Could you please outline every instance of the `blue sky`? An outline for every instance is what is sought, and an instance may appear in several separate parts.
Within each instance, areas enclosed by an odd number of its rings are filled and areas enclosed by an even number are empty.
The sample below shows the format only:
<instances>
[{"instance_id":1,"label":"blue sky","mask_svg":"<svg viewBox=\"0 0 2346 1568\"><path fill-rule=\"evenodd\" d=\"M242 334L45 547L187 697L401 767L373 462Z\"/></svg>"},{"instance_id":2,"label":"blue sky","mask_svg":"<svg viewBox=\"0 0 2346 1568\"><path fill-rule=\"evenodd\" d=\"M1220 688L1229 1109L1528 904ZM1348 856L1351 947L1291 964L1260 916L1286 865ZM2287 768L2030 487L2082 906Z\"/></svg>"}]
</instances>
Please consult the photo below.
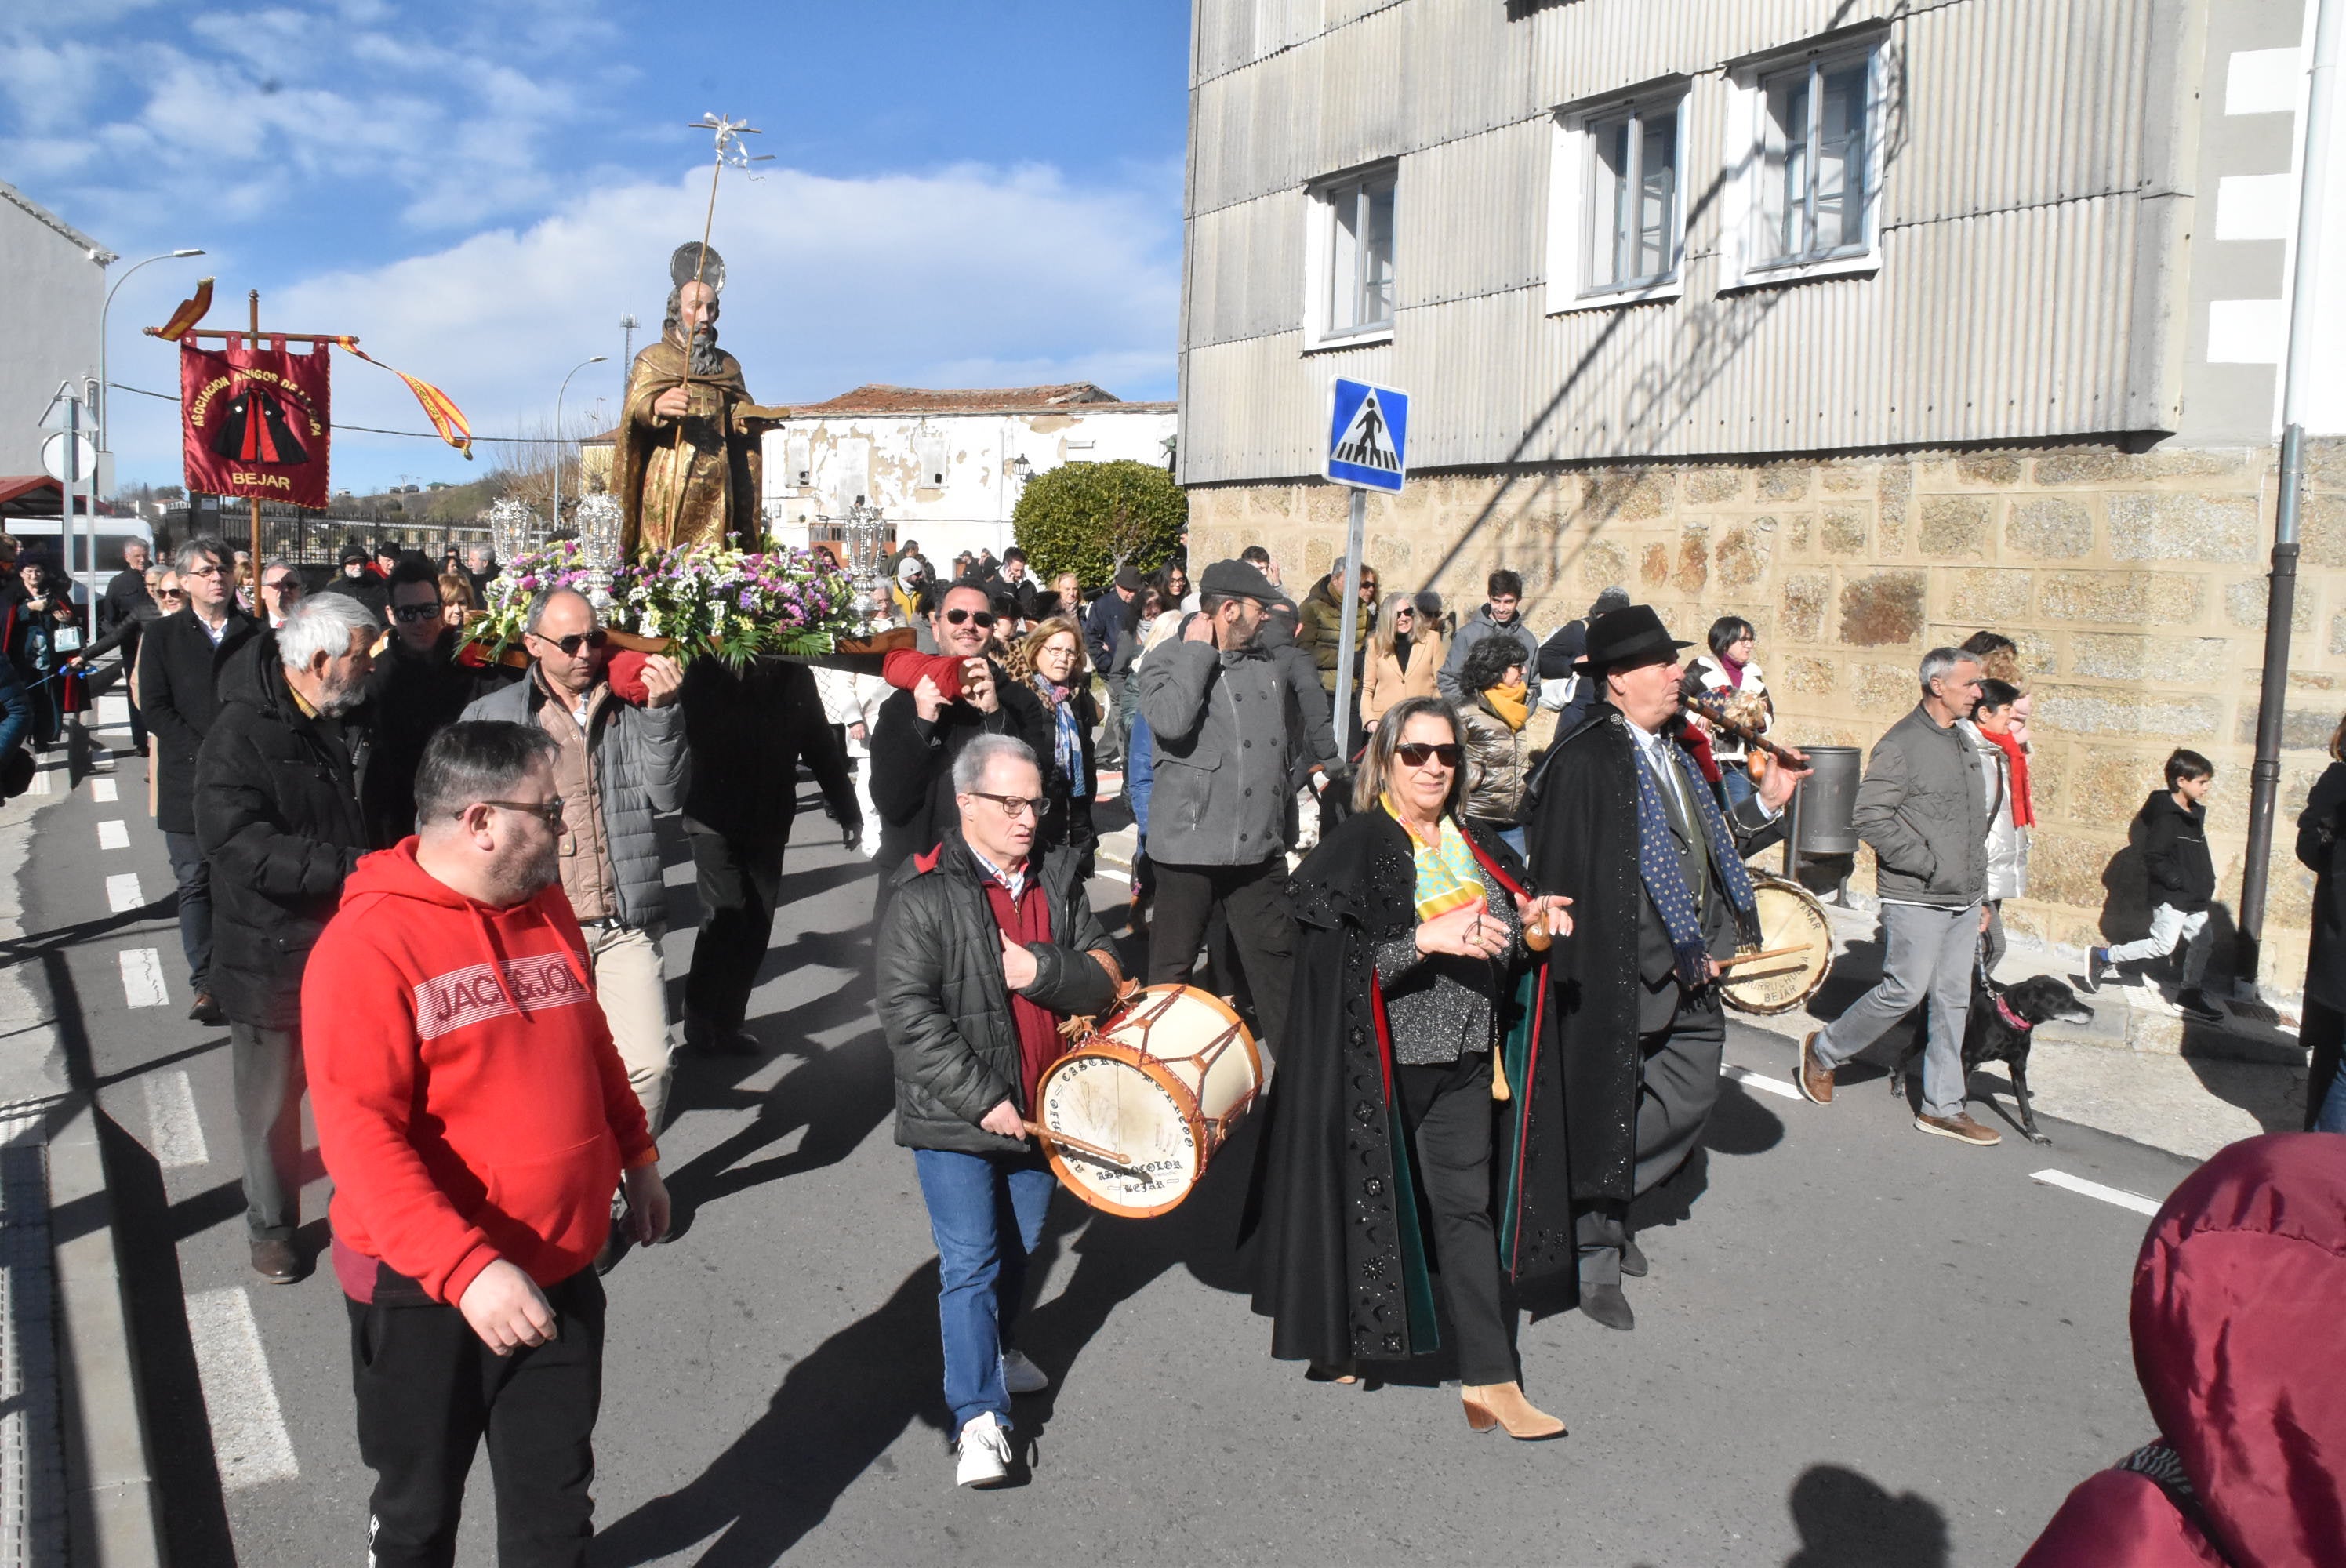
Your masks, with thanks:
<instances>
[{"instance_id":1,"label":"blue sky","mask_svg":"<svg viewBox=\"0 0 2346 1568\"><path fill-rule=\"evenodd\" d=\"M658 6L592 0L460 5L354 0L235 9L134 0L18 0L0 7L0 175L130 260L182 245L209 256L146 268L117 297L110 348L114 381L168 392L176 382L171 350L138 336L207 272L219 278L212 325L243 319L245 290L262 290L264 327L352 332L386 361L441 383L485 434L544 433L564 372L592 352L613 356L574 379L566 409L616 404L623 311L658 328L670 249L698 237L709 185L709 137L685 126L712 108L761 126L760 178L725 174L713 239L729 267L720 331L761 401L816 401L865 381L961 386L1091 379L1128 398L1173 393L1189 7L1179 0L778 0L737 6ZM495 450L472 465L435 443L343 433L334 446L337 487L476 477ZM178 479L174 409L123 395L112 438L122 483ZM337 422L419 431L423 416L393 377L342 358L334 381Z\"/></svg>"}]
</instances>

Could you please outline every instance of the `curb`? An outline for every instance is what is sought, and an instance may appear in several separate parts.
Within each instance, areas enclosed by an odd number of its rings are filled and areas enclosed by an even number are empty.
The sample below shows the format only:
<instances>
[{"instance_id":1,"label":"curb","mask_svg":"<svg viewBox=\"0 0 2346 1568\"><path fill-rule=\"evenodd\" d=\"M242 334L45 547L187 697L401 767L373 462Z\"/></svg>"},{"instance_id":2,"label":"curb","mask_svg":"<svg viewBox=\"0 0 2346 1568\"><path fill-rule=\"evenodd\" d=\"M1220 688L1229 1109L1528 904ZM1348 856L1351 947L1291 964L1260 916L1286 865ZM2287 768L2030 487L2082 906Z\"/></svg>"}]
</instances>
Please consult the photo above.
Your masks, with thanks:
<instances>
[{"instance_id":1,"label":"curb","mask_svg":"<svg viewBox=\"0 0 2346 1568\"><path fill-rule=\"evenodd\" d=\"M128 1327L96 1110L88 1095L76 1090L52 1106L49 1117L49 1179L53 1216L71 1216L76 1233L55 1242L73 1561L109 1568L159 1568L164 1562L158 1501L149 1454L143 1396Z\"/></svg>"}]
</instances>

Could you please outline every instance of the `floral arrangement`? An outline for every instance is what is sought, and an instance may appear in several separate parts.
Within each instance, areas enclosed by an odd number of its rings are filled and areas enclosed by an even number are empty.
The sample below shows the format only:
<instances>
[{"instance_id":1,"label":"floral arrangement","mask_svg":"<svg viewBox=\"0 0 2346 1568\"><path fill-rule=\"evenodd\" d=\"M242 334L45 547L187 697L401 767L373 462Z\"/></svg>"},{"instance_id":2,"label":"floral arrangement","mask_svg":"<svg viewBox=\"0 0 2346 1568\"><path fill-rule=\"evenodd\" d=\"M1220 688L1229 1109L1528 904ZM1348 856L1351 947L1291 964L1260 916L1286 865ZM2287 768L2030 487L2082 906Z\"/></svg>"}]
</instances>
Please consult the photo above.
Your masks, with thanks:
<instances>
[{"instance_id":1,"label":"floral arrangement","mask_svg":"<svg viewBox=\"0 0 2346 1568\"><path fill-rule=\"evenodd\" d=\"M642 636L667 638L682 657L707 651L739 667L760 654L813 656L831 653L837 638L857 629L852 581L825 558L769 538L756 553L724 547L682 546L647 557L613 574L605 624ZM576 540L556 540L508 562L488 589L486 612L472 625L471 638L499 654L519 643L528 603L540 590L561 586L589 593L594 580L582 546Z\"/></svg>"}]
</instances>

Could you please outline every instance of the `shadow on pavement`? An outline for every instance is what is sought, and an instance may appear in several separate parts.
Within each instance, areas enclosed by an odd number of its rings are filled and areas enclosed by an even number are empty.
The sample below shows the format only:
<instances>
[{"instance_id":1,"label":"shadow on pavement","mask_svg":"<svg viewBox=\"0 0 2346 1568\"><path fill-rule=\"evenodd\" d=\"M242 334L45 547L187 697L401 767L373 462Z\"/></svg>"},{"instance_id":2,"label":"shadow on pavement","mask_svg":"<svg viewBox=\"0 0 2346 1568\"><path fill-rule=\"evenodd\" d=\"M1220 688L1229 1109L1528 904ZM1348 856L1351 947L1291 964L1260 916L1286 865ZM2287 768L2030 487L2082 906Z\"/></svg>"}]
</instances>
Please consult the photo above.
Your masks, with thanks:
<instances>
[{"instance_id":1,"label":"shadow on pavement","mask_svg":"<svg viewBox=\"0 0 2346 1568\"><path fill-rule=\"evenodd\" d=\"M588 1563L605 1568L658 1561L717 1536L697 1560L702 1568L761 1568L777 1561L827 1516L839 1496L871 1466L892 1467L885 1452L915 1420L943 1433L950 1419L941 1398L942 1361L936 1319L937 1267L933 1260L908 1276L882 1307L831 1336L790 1369L764 1414L687 1487L643 1504L599 1533L589 1548Z\"/></svg>"},{"instance_id":2,"label":"shadow on pavement","mask_svg":"<svg viewBox=\"0 0 2346 1568\"><path fill-rule=\"evenodd\" d=\"M1801 1548L1786 1560L1785 1568L1945 1568L1951 1559L1947 1519L1934 1503L1910 1492L1895 1496L1862 1474L1841 1466L1820 1464L1804 1471L1791 1489L1788 1505L1801 1539Z\"/></svg>"}]
</instances>

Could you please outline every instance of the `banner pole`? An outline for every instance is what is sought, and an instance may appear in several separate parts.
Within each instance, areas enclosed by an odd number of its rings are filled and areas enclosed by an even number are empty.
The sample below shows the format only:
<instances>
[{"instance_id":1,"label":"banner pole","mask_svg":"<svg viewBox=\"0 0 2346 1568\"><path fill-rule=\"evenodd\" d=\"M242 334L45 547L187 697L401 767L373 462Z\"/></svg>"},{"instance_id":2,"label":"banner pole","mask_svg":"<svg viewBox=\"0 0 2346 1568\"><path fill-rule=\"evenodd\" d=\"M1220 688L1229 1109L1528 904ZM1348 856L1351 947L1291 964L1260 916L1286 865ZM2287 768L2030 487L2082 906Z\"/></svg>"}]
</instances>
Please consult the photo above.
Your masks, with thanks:
<instances>
[{"instance_id":1,"label":"banner pole","mask_svg":"<svg viewBox=\"0 0 2346 1568\"><path fill-rule=\"evenodd\" d=\"M260 497L256 494L250 498L250 564L255 585L255 609L260 608L257 587L263 567L261 538L262 529ZM249 346L256 352L260 347L260 332L257 289L249 291L250 322ZM233 559L226 565L230 572L231 596L234 593Z\"/></svg>"}]
</instances>

